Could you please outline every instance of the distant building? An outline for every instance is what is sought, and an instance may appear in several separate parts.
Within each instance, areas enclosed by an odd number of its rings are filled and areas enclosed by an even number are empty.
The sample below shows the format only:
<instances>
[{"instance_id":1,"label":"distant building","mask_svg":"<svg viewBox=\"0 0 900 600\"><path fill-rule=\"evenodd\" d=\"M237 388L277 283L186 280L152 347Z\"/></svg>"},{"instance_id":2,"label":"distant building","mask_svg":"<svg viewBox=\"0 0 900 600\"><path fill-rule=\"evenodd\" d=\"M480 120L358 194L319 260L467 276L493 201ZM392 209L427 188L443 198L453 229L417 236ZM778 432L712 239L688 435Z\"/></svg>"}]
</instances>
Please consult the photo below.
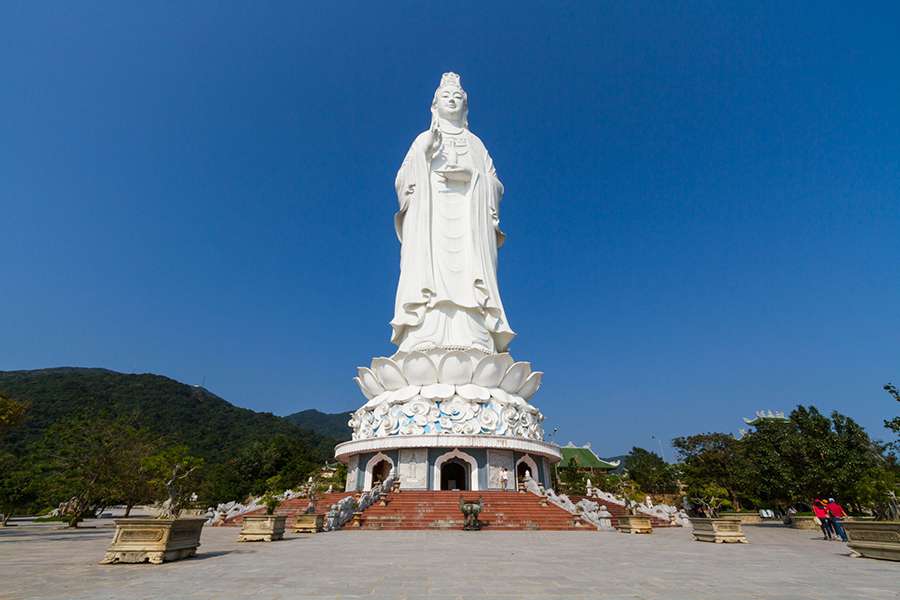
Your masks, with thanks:
<instances>
[{"instance_id":1,"label":"distant building","mask_svg":"<svg viewBox=\"0 0 900 600\"><path fill-rule=\"evenodd\" d=\"M758 410L753 418L743 418L743 420L747 425L756 426L758 423L767 421L772 422L789 422L790 420L784 413L783 411L762 410ZM739 431L739 437L743 437L747 433L747 429L741 428Z\"/></svg>"},{"instance_id":2,"label":"distant building","mask_svg":"<svg viewBox=\"0 0 900 600\"><path fill-rule=\"evenodd\" d=\"M568 467L573 459L579 470L593 475L599 473L606 474L620 466L621 461L606 461L599 457L592 451L590 443L580 447L569 441L567 445L560 447L562 458L557 467Z\"/></svg>"}]
</instances>

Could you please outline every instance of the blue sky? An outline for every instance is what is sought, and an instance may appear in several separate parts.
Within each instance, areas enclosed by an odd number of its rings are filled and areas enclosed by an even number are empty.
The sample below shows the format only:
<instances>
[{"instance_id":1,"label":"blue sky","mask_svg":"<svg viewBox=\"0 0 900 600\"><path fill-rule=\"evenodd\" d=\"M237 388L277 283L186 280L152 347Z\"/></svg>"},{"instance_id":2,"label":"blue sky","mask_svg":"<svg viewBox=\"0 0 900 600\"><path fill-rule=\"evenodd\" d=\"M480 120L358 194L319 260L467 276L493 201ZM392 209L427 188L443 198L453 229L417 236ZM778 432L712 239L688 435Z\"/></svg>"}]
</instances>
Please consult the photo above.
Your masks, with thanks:
<instances>
[{"instance_id":1,"label":"blue sky","mask_svg":"<svg viewBox=\"0 0 900 600\"><path fill-rule=\"evenodd\" d=\"M307 408L351 411L364 401L350 378L374 356L392 353L388 339L400 250L393 232L393 178L411 139L429 124L429 102L442 71L458 71L470 96L470 127L486 142L506 188L501 217L508 239L500 258L500 289L516 338L511 353L547 373L536 399L558 441L590 442L604 455L698 431L735 431L758 408L786 409L803 402L852 415L878 437L887 436L880 421L898 411L880 385L900 381L900 13L897 4L678 3L450 3L271 3L5 2L0 9L0 224L0 370L73 365L157 373L205 386L236 404L281 415Z\"/></svg>"}]
</instances>

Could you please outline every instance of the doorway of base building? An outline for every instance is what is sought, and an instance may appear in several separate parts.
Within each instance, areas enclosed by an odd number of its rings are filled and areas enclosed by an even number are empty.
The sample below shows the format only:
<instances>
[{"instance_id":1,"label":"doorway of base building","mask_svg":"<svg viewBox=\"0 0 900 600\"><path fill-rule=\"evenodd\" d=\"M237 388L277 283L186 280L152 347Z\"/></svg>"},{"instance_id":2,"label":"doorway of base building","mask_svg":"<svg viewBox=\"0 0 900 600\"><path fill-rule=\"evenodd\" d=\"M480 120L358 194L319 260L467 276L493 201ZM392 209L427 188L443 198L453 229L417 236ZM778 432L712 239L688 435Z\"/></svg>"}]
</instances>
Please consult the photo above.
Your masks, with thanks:
<instances>
[{"instance_id":1,"label":"doorway of base building","mask_svg":"<svg viewBox=\"0 0 900 600\"><path fill-rule=\"evenodd\" d=\"M386 480L390 473L391 465L389 461L385 460L381 460L373 467L372 476L372 484L373 486Z\"/></svg>"},{"instance_id":2,"label":"doorway of base building","mask_svg":"<svg viewBox=\"0 0 900 600\"><path fill-rule=\"evenodd\" d=\"M526 472L530 472L530 467L526 462L522 461L517 465L516 470L516 480L518 486L524 486ZM536 475L534 473L529 473L533 479Z\"/></svg>"},{"instance_id":3,"label":"doorway of base building","mask_svg":"<svg viewBox=\"0 0 900 600\"><path fill-rule=\"evenodd\" d=\"M469 471L470 467L466 462L458 458L452 458L444 463L441 467L441 490L455 490L464 491L468 490Z\"/></svg>"}]
</instances>

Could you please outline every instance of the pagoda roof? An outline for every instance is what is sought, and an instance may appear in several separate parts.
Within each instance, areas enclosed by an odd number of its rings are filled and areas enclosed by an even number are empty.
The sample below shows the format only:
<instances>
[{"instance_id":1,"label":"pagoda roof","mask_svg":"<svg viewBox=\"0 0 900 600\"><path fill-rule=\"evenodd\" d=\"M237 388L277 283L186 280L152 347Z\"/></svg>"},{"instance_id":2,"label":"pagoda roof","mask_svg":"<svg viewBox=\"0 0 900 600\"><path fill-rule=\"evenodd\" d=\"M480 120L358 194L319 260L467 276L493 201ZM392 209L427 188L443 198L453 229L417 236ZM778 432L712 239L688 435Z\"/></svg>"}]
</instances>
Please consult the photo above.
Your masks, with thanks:
<instances>
[{"instance_id":1,"label":"pagoda roof","mask_svg":"<svg viewBox=\"0 0 900 600\"><path fill-rule=\"evenodd\" d=\"M606 461L597 456L591 449L589 444L581 447L576 446L570 442L568 445L560 447L562 458L559 466L567 466L572 458L579 467L588 468L593 468L607 470L611 470L616 468L620 465L620 461Z\"/></svg>"}]
</instances>

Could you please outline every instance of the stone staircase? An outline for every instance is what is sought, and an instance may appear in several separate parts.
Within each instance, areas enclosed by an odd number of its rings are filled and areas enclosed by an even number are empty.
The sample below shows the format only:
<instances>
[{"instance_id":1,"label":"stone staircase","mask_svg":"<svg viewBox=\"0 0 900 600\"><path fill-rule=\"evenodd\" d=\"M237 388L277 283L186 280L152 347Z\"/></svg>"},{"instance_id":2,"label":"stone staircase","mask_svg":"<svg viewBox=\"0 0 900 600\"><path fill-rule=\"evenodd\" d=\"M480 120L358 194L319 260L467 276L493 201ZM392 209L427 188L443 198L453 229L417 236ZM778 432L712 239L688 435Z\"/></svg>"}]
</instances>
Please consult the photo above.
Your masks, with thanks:
<instances>
[{"instance_id":1,"label":"stone staircase","mask_svg":"<svg viewBox=\"0 0 900 600\"><path fill-rule=\"evenodd\" d=\"M479 517L485 530L573 530L596 531L594 527L555 505L549 504L542 506L540 498L535 494L497 491L463 492L455 491L425 491L404 490L397 492L391 492L384 501L378 501L361 514L360 525L361 529L410 530L437 529L462 529L464 521L458 505L460 496L466 499L483 498L483 509ZM344 529L351 529L353 525L348 523Z\"/></svg>"},{"instance_id":2,"label":"stone staircase","mask_svg":"<svg viewBox=\"0 0 900 600\"><path fill-rule=\"evenodd\" d=\"M295 515L305 512L308 506L308 500L305 498L295 498L283 502L275 511L275 515L288 515L287 524L288 528L293 525L293 519ZM345 497L355 495L350 492L334 492L321 495L316 503L316 513L325 515L327 513L332 504L336 503L341 499ZM231 518L225 521L222 525L229 526L237 526L241 524L245 515L260 515L265 514L265 507Z\"/></svg>"}]
</instances>

